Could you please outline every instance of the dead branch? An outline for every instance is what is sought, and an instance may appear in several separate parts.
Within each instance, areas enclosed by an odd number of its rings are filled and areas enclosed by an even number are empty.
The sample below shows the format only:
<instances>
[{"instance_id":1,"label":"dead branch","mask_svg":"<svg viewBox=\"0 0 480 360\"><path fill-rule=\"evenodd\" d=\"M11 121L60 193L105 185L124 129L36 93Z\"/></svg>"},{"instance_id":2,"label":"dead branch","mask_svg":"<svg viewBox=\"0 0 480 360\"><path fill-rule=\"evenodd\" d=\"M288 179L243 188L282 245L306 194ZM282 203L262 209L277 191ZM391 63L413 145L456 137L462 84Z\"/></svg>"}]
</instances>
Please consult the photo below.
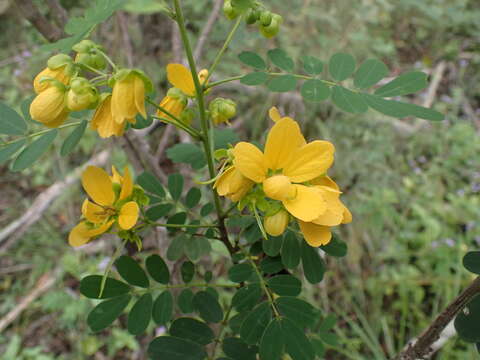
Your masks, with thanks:
<instances>
[{"instance_id":1,"label":"dead branch","mask_svg":"<svg viewBox=\"0 0 480 360\"><path fill-rule=\"evenodd\" d=\"M9 243L11 243L20 237L35 223L40 219L45 211L51 206L55 199L65 192L66 187L67 188L79 179L81 174L86 167L90 165L101 166L106 163L111 151L105 150L96 155L83 165L73 170L71 174L64 179L56 182L36 197L29 209L18 219L9 224L7 227L0 231L0 244L11 236ZM8 246L4 245L0 251L0 253L5 252Z\"/></svg>"},{"instance_id":2,"label":"dead branch","mask_svg":"<svg viewBox=\"0 0 480 360\"><path fill-rule=\"evenodd\" d=\"M49 42L54 42L62 38L64 34L62 30L58 27L48 21L45 16L41 13L37 6L30 0L17 0L15 3L21 15L27 19Z\"/></svg>"},{"instance_id":3,"label":"dead branch","mask_svg":"<svg viewBox=\"0 0 480 360\"><path fill-rule=\"evenodd\" d=\"M221 8L224 0L216 0L210 15L198 39L197 45L194 50L194 57L197 63L201 55L203 50L207 39L218 17Z\"/></svg>"},{"instance_id":4,"label":"dead branch","mask_svg":"<svg viewBox=\"0 0 480 360\"><path fill-rule=\"evenodd\" d=\"M480 293L480 277L477 277L470 286L465 289L462 293L447 306L443 312L439 314L429 327L422 333L414 343L408 344L404 350L396 357L396 360L412 360L421 359L433 351L432 346L439 338L441 334L446 327L471 299Z\"/></svg>"},{"instance_id":5,"label":"dead branch","mask_svg":"<svg viewBox=\"0 0 480 360\"><path fill-rule=\"evenodd\" d=\"M16 306L0 320L0 333L8 327L28 306L45 292L51 288L55 283L61 271L57 268L56 270L47 273L41 276L38 281L34 289L28 294L19 301L17 306Z\"/></svg>"}]
</instances>

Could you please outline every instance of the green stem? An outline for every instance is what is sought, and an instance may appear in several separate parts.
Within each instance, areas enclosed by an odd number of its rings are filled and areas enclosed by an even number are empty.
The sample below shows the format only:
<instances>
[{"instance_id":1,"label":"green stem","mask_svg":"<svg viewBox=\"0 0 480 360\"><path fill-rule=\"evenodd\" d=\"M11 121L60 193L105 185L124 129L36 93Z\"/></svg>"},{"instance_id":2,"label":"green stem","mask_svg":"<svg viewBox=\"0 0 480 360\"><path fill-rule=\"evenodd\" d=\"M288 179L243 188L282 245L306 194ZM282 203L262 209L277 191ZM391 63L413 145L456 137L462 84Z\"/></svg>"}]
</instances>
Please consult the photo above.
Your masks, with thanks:
<instances>
[{"instance_id":1,"label":"green stem","mask_svg":"<svg viewBox=\"0 0 480 360\"><path fill-rule=\"evenodd\" d=\"M0 147L9 145L24 139L27 139L42 135L50 131L55 130L53 129L46 129L38 132L17 138L11 141L5 142L1 144L0 143ZM79 124L84 121L77 121L79 122L74 122L62 125L58 127L57 128L57 129L61 129L79 125Z\"/></svg>"},{"instance_id":2,"label":"green stem","mask_svg":"<svg viewBox=\"0 0 480 360\"><path fill-rule=\"evenodd\" d=\"M147 96L146 101L171 118L169 119L165 118L156 116L152 116L152 117L163 121L171 124L183 130L193 137L197 139L201 139L201 134L194 128L184 123L174 115L158 104L153 101L149 98Z\"/></svg>"},{"instance_id":3,"label":"green stem","mask_svg":"<svg viewBox=\"0 0 480 360\"><path fill-rule=\"evenodd\" d=\"M280 317L280 313L276 307L273 297L263 277L262 276L260 271L257 265L252 259L249 254L244 251L242 247L240 247L240 249L243 254L248 260L254 269L255 272L258 278L262 288L264 292L267 296L268 301L274 313L275 317Z\"/></svg>"},{"instance_id":4,"label":"green stem","mask_svg":"<svg viewBox=\"0 0 480 360\"><path fill-rule=\"evenodd\" d=\"M232 308L231 303L225 314L223 321L221 322L219 331L218 336L213 345L212 354L212 355L211 359L214 360L216 355L217 349L218 344L222 342L224 337L224 333L227 326L231 314Z\"/></svg>"},{"instance_id":5,"label":"green stem","mask_svg":"<svg viewBox=\"0 0 480 360\"><path fill-rule=\"evenodd\" d=\"M218 228L218 225L210 224L169 224L153 222L149 222L149 224L154 225L160 227L182 228Z\"/></svg>"},{"instance_id":6,"label":"green stem","mask_svg":"<svg viewBox=\"0 0 480 360\"><path fill-rule=\"evenodd\" d=\"M141 289L132 291L132 293L151 292L149 291L160 290L179 288L203 287L231 288L237 288L241 285L237 284L224 284L202 283L186 283L188 284L161 285L149 287L148 289Z\"/></svg>"},{"instance_id":7,"label":"green stem","mask_svg":"<svg viewBox=\"0 0 480 360\"><path fill-rule=\"evenodd\" d=\"M216 56L209 70L205 83L207 83L208 80L215 70L221 58L228 47L233 38L234 35L240 24L242 20L242 16L239 16L236 21L228 35L222 47Z\"/></svg>"},{"instance_id":8,"label":"green stem","mask_svg":"<svg viewBox=\"0 0 480 360\"><path fill-rule=\"evenodd\" d=\"M108 76L107 74L88 65L83 63L78 63L76 64L80 66L87 70L102 76Z\"/></svg>"},{"instance_id":9,"label":"green stem","mask_svg":"<svg viewBox=\"0 0 480 360\"><path fill-rule=\"evenodd\" d=\"M245 76L243 75L238 75L240 76L236 76L228 78L218 81L210 83L207 86L206 84L206 89L209 89L219 85L237 80L239 80Z\"/></svg>"},{"instance_id":10,"label":"green stem","mask_svg":"<svg viewBox=\"0 0 480 360\"><path fill-rule=\"evenodd\" d=\"M206 157L210 178L215 177L215 170L213 156L210 143L208 118L206 112L204 96L204 90L197 75L197 70L191 46L189 40L182 10L180 4L180 0L174 0L175 9L177 22L182 40L189 64L196 91L196 97L200 114L200 118L203 135L202 141ZM219 224L222 241L229 251L231 255L235 253L235 251L228 238L228 234L225 225L220 202L218 195L213 187L211 187L212 193L214 198L214 202Z\"/></svg>"},{"instance_id":11,"label":"green stem","mask_svg":"<svg viewBox=\"0 0 480 360\"><path fill-rule=\"evenodd\" d=\"M109 56L102 51L98 49L96 49L96 52L103 56L105 59L110 65L114 71L117 71L117 67L113 61L111 60Z\"/></svg>"},{"instance_id":12,"label":"green stem","mask_svg":"<svg viewBox=\"0 0 480 360\"><path fill-rule=\"evenodd\" d=\"M234 81L239 80L245 76L246 75L237 75L239 76L235 76L231 77L208 84L208 85L204 88L209 89L222 84ZM307 80L316 79L316 77L299 74L274 73L266 73L270 76L275 76L292 75L297 78ZM325 84L329 86L333 86L337 85L337 83L326 80L318 79L319 80Z\"/></svg>"},{"instance_id":13,"label":"green stem","mask_svg":"<svg viewBox=\"0 0 480 360\"><path fill-rule=\"evenodd\" d=\"M115 260L116 260L125 246L127 240L122 241L122 242L120 246L118 246L114 254L110 260L106 268L101 282L100 289L99 297L102 297L106 282L106 280Z\"/></svg>"}]
</instances>

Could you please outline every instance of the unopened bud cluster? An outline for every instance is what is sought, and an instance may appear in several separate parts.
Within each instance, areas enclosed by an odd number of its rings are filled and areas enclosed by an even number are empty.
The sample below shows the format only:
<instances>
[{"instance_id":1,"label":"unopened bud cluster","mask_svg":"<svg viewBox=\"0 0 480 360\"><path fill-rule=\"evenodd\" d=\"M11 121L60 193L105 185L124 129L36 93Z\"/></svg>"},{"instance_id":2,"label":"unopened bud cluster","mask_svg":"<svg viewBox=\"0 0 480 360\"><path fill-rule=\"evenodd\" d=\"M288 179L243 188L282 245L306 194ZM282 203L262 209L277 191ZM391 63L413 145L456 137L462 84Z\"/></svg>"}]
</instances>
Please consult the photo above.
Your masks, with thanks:
<instances>
[{"instance_id":1,"label":"unopened bud cluster","mask_svg":"<svg viewBox=\"0 0 480 360\"><path fill-rule=\"evenodd\" d=\"M223 10L226 17L231 20L235 19L239 16L243 16L246 24L250 25L257 24L261 34L267 38L271 38L277 35L280 29L283 19L280 15L272 12L265 8L265 6L259 2L254 2L251 7L244 11L241 10L236 4L236 0L224 0Z\"/></svg>"}]
</instances>

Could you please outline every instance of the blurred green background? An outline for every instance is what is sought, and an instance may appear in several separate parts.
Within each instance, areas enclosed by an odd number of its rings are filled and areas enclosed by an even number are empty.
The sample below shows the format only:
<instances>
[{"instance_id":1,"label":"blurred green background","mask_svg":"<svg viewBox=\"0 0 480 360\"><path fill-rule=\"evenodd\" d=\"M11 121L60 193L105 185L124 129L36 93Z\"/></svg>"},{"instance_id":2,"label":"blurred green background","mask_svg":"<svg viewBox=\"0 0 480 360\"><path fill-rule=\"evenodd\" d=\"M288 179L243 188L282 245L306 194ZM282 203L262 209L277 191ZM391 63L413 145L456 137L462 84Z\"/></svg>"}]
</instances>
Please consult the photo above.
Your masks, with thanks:
<instances>
[{"instance_id":1,"label":"blurred green background","mask_svg":"<svg viewBox=\"0 0 480 360\"><path fill-rule=\"evenodd\" d=\"M344 113L326 103L306 105L297 94L272 95L260 88L247 88L235 83L215 91L214 95L234 98L239 103L238 114L232 123L242 139L259 139L268 125L266 111L273 104L300 122L309 139L321 138L333 141L337 150L332 175L344 191L344 199L354 215L354 222L338 232L349 245L348 256L339 260L328 256L328 273L320 286L308 287L306 294L322 311L337 313L338 321L335 331L340 339L329 344L325 359L385 359L393 357L411 338L419 334L472 278L462 267L461 260L466 251L480 247L480 3L476 0L337 0L265 0L266 5L284 17L280 35L272 40L266 40L253 28L242 26L213 79L220 79L245 72L236 57L241 50L252 50L264 55L269 48L280 47L296 58L308 54L326 60L337 51L351 52L359 62L374 56L387 63L393 76L412 68L430 73L432 86L409 101L432 107L447 115L443 123L432 123L416 119L397 120L372 111L359 116ZM77 182L62 192L40 219L19 239L0 242L0 320L10 313L30 293L41 284L41 275L56 279L53 286L29 304L0 335L0 360L97 359L145 359L146 336L136 339L118 326L95 336L88 332L85 320L93 302L78 295L78 280L86 274L101 272L112 251L112 241L102 241L88 251L74 251L67 244L65 236L78 219L82 193ZM175 60L175 35L172 22L159 12L155 0L129 0L125 9L100 26L93 35L118 62L143 68L154 81L160 95L167 87L164 68L166 64ZM68 132L62 133L53 149L33 167L21 173L10 172L7 164L0 165L0 230L20 217L46 188L103 149L113 149L110 162L120 166L132 160L123 140L100 141L88 130L75 154L65 158L59 156L59 147ZM32 79L44 66L50 54L39 49L45 41L32 25L20 16L13 0L0 0L0 101L19 109L22 101L33 95ZM214 0L183 0L192 37L197 37L209 17ZM221 13L205 45L200 62L203 67L211 63L231 24ZM477 358L473 347L453 336L436 355L436 359L461 360ZM70 16L81 14L85 2L62 0L61 4ZM158 162L167 174L177 168L161 153ZM50 20L51 15L45 1L33 1ZM216 276L222 276L221 264L213 264L217 269ZM160 133L155 133L150 142L156 145ZM180 140L172 135L171 144Z\"/></svg>"}]
</instances>

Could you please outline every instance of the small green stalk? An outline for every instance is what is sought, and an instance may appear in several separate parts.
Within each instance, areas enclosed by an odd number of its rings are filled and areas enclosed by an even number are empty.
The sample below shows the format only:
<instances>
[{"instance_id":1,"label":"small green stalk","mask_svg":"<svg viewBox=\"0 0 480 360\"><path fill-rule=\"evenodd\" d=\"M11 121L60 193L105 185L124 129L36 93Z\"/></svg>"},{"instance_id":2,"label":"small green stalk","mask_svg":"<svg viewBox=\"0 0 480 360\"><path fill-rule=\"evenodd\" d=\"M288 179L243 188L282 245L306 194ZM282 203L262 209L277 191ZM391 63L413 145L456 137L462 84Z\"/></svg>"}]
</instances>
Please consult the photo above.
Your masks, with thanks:
<instances>
[{"instance_id":1,"label":"small green stalk","mask_svg":"<svg viewBox=\"0 0 480 360\"><path fill-rule=\"evenodd\" d=\"M201 125L203 134L202 141L207 161L210 178L215 177L215 170L213 154L211 150L209 122L206 111L204 95L204 89L197 75L197 70L191 46L189 40L183 14L180 3L180 0L174 0L176 19L190 68L196 91L196 98L199 108ZM225 225L219 197L214 188L211 188L213 194L215 207L218 219L222 241L232 255L235 251L228 238L228 234Z\"/></svg>"}]
</instances>

